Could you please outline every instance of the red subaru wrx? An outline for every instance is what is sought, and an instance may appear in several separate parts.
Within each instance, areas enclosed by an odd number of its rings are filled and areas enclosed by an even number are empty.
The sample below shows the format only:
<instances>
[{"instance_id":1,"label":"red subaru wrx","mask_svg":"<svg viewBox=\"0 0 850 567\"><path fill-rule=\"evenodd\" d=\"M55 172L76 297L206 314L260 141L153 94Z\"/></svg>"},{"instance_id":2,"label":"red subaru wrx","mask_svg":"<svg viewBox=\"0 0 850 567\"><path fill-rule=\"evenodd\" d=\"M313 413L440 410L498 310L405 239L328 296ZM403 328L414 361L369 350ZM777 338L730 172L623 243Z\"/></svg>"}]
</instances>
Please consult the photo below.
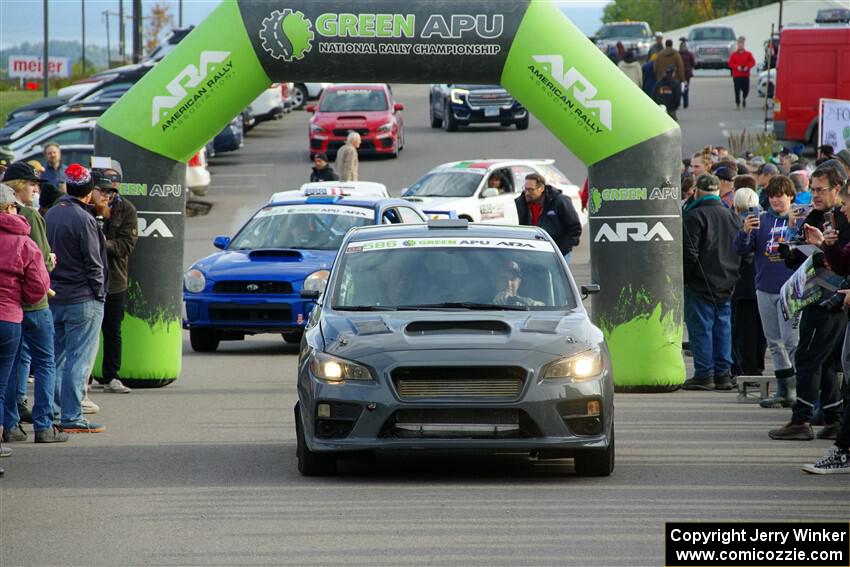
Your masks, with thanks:
<instances>
[{"instance_id":1,"label":"red subaru wrx","mask_svg":"<svg viewBox=\"0 0 850 567\"><path fill-rule=\"evenodd\" d=\"M314 113L309 125L310 158L319 153L326 153L332 161L338 150L345 142L349 132L354 131L361 135L361 144L358 151L359 155L387 155L395 158L404 146L403 110L405 105L395 102L389 84L338 84L325 88L317 104L307 106L306 111Z\"/></svg>"}]
</instances>

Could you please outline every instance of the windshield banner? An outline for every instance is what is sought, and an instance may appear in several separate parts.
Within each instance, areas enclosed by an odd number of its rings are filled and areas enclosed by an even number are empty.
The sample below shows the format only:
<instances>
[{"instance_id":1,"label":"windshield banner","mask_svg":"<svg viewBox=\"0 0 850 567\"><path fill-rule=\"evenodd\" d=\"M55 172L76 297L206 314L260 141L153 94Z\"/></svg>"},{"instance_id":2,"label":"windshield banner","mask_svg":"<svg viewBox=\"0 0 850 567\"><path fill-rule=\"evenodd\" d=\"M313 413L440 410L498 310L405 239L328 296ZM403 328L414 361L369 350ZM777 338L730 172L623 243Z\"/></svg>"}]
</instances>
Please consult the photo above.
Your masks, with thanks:
<instances>
[{"instance_id":1,"label":"windshield banner","mask_svg":"<svg viewBox=\"0 0 850 567\"><path fill-rule=\"evenodd\" d=\"M555 252L552 244L547 241L518 239L469 239L447 238L416 238L412 239L393 239L350 242L345 253L352 253L382 250L387 250L411 248L444 248L448 247L461 248L518 249L537 252Z\"/></svg>"},{"instance_id":2,"label":"windshield banner","mask_svg":"<svg viewBox=\"0 0 850 567\"><path fill-rule=\"evenodd\" d=\"M267 207L259 211L255 216L255 218L284 215L297 214L331 215L343 216L347 216L370 219L374 217L374 212L363 208L326 205L292 205L288 206L281 206Z\"/></svg>"}]
</instances>

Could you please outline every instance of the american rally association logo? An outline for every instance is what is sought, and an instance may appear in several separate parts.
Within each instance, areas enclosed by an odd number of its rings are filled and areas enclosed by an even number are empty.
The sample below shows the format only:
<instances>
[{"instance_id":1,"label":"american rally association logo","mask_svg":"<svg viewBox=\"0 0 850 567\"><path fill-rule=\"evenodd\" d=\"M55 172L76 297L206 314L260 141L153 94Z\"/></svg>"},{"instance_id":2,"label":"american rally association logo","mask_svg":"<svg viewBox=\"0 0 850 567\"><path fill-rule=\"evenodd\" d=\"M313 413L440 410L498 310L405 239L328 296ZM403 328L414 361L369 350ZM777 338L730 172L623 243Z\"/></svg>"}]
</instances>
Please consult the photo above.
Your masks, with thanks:
<instances>
[{"instance_id":1,"label":"american rally association logo","mask_svg":"<svg viewBox=\"0 0 850 567\"><path fill-rule=\"evenodd\" d=\"M311 51L314 38L313 25L304 15L301 11L294 11L289 8L282 11L276 10L268 17L263 20L263 25L259 33L263 49L274 58L289 62L302 59L305 55Z\"/></svg>"}]
</instances>

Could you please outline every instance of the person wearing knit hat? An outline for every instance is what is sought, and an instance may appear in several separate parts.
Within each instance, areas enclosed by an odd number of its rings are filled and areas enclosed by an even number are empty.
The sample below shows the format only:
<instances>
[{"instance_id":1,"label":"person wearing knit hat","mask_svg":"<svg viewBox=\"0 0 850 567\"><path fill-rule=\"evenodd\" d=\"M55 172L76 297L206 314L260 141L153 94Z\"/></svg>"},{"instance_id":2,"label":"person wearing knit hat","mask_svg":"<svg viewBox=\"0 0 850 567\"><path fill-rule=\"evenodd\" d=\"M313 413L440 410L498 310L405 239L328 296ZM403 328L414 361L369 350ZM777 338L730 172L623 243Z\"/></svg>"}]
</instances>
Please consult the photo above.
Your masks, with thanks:
<instances>
[{"instance_id":1,"label":"person wearing knit hat","mask_svg":"<svg viewBox=\"0 0 850 567\"><path fill-rule=\"evenodd\" d=\"M93 184L91 172L80 164L70 164L65 171L67 194L58 199L45 216L48 241L59 259L50 278L56 295L49 301L55 329L55 349L57 381L60 385L60 416L59 429L67 433L95 433L104 431L104 426L84 419L82 413L82 397L97 353L105 300L107 279L106 268L107 264L105 240L94 217L91 203Z\"/></svg>"}]
</instances>

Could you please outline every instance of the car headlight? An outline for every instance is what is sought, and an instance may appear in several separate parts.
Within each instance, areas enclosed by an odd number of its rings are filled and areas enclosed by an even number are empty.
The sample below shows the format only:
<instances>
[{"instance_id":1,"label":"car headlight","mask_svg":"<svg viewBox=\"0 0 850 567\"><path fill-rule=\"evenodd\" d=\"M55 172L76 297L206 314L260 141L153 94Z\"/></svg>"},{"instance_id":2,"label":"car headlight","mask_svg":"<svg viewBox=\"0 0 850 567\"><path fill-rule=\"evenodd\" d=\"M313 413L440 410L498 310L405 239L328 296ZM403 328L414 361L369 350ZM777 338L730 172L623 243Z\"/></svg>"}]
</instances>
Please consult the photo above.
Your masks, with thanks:
<instances>
[{"instance_id":1,"label":"car headlight","mask_svg":"<svg viewBox=\"0 0 850 567\"><path fill-rule=\"evenodd\" d=\"M577 382L592 380L598 377L602 371L602 359L601 352L597 349L592 349L551 363L546 369L543 376L544 379L571 379Z\"/></svg>"},{"instance_id":2,"label":"car headlight","mask_svg":"<svg viewBox=\"0 0 850 567\"><path fill-rule=\"evenodd\" d=\"M366 381L372 381L373 377L370 369L360 364L337 357L321 352L314 351L310 357L309 363L311 373L316 377L324 381L335 383L341 383L347 380Z\"/></svg>"},{"instance_id":3,"label":"car headlight","mask_svg":"<svg viewBox=\"0 0 850 567\"><path fill-rule=\"evenodd\" d=\"M203 291L206 285L206 280L204 275L200 270L192 268L184 276L184 285L187 291L194 293L199 293Z\"/></svg>"},{"instance_id":4,"label":"car headlight","mask_svg":"<svg viewBox=\"0 0 850 567\"><path fill-rule=\"evenodd\" d=\"M305 280L303 286L303 290L308 291L318 291L323 292L326 287L329 275L329 270L319 270L309 275Z\"/></svg>"},{"instance_id":5,"label":"car headlight","mask_svg":"<svg viewBox=\"0 0 850 567\"><path fill-rule=\"evenodd\" d=\"M458 104L464 104L464 100L461 98L469 94L469 90L465 89L452 89L450 94L450 98L453 103Z\"/></svg>"},{"instance_id":6,"label":"car headlight","mask_svg":"<svg viewBox=\"0 0 850 567\"><path fill-rule=\"evenodd\" d=\"M376 129L377 133L388 133L392 131L393 125L394 125L392 121L386 123L381 125Z\"/></svg>"},{"instance_id":7,"label":"car headlight","mask_svg":"<svg viewBox=\"0 0 850 567\"><path fill-rule=\"evenodd\" d=\"M314 124L310 124L310 130L311 134L318 134L316 135L326 134L327 130L320 126Z\"/></svg>"}]
</instances>

